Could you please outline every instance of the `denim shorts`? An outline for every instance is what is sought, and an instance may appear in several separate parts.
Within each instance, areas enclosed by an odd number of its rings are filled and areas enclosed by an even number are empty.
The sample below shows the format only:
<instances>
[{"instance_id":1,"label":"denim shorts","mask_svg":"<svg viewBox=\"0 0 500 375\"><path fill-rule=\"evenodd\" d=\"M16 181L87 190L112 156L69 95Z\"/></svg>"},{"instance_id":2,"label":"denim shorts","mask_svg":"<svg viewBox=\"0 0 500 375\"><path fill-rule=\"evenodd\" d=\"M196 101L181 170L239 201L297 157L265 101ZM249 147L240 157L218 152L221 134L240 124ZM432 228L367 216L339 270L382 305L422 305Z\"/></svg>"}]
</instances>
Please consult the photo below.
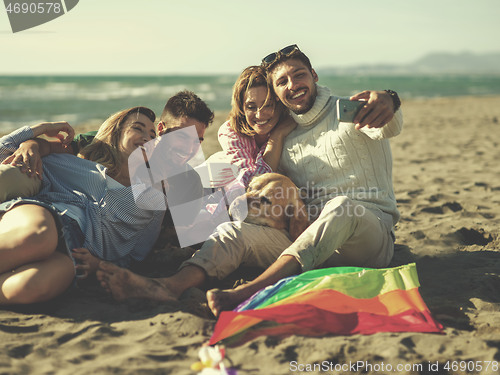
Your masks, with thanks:
<instances>
[{"instance_id":1,"label":"denim shorts","mask_svg":"<svg viewBox=\"0 0 500 375\"><path fill-rule=\"evenodd\" d=\"M75 265L77 264L72 253L72 249L82 247L84 242L84 236L77 222L66 214L55 207L51 203L31 198L17 198L0 204L0 214L4 213L16 206L23 204L34 204L46 208L53 216L57 227L58 235L58 242L56 251L63 253L68 255Z\"/></svg>"}]
</instances>

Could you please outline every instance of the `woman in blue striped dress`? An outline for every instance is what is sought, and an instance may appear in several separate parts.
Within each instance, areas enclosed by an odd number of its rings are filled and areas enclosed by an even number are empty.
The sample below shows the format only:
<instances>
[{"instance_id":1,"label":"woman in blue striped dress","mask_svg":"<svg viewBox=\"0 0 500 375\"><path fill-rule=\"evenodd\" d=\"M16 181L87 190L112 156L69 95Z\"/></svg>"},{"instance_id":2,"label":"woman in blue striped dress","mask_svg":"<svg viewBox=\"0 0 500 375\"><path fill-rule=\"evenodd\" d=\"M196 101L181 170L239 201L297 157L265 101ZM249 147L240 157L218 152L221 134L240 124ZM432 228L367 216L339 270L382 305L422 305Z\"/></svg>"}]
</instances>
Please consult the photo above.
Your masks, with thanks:
<instances>
[{"instance_id":1,"label":"woman in blue striped dress","mask_svg":"<svg viewBox=\"0 0 500 375\"><path fill-rule=\"evenodd\" d=\"M92 144L81 151L83 159L70 154L52 154L44 157L42 188L38 194L30 198L20 198L0 204L0 304L23 304L47 301L63 293L73 282L78 271L85 274L92 270L101 258L126 267L131 260L142 260L152 247L161 227L165 205L163 195L156 189L143 189L142 195L134 198L127 160L132 152L156 136L154 124L155 116L153 111L144 107L136 107L113 114L101 127ZM29 127L24 127L0 139L0 160L4 159L18 148L21 143L36 136L64 128L63 123L44 123ZM156 207L161 208L154 210L147 208Z\"/></svg>"}]
</instances>

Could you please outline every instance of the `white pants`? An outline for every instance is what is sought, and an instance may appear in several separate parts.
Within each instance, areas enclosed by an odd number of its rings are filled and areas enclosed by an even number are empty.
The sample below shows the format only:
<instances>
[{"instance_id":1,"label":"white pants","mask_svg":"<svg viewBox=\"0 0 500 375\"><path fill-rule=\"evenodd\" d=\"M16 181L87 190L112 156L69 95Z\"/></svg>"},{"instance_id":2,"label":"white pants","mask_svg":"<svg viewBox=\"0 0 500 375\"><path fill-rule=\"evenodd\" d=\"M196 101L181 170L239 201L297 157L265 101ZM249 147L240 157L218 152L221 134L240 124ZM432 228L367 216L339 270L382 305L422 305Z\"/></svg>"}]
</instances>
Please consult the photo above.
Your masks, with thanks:
<instances>
[{"instance_id":1,"label":"white pants","mask_svg":"<svg viewBox=\"0 0 500 375\"><path fill-rule=\"evenodd\" d=\"M392 232L392 216L377 209L368 208L346 197L336 197L328 202L317 219L292 243L286 231L242 222L231 222L221 224L216 231L191 258L182 264L181 268L191 264L203 268L208 276L223 279L242 265L267 268L281 255L293 255L305 271L320 267L349 266L384 267L388 265L393 255L394 243Z\"/></svg>"}]
</instances>

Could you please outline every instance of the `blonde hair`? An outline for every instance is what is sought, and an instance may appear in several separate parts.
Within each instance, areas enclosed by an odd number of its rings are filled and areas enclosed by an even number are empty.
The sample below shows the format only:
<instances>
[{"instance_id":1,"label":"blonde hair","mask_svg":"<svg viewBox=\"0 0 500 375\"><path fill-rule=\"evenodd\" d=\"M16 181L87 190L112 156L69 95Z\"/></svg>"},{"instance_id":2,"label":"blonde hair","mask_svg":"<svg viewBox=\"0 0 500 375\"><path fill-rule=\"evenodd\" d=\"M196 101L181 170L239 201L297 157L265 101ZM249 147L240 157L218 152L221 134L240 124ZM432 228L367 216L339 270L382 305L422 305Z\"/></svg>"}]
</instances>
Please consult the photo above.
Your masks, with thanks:
<instances>
[{"instance_id":1,"label":"blonde hair","mask_svg":"<svg viewBox=\"0 0 500 375\"><path fill-rule=\"evenodd\" d=\"M262 86L267 88L267 96L264 105L267 105L269 102L274 101L274 94L267 80L265 68L259 66L248 66L240 75L233 86L232 101L231 99L232 108L229 117L230 127L237 133L249 136L254 136L256 133L247 122L244 113L244 98L249 89Z\"/></svg>"},{"instance_id":2,"label":"blonde hair","mask_svg":"<svg viewBox=\"0 0 500 375\"><path fill-rule=\"evenodd\" d=\"M122 168L122 160L119 145L125 122L131 114L145 114L153 123L157 117L151 109L144 107L135 107L123 110L112 115L101 125L91 144L85 147L79 152L78 156L101 164L107 168L107 174L112 177L116 176Z\"/></svg>"}]
</instances>

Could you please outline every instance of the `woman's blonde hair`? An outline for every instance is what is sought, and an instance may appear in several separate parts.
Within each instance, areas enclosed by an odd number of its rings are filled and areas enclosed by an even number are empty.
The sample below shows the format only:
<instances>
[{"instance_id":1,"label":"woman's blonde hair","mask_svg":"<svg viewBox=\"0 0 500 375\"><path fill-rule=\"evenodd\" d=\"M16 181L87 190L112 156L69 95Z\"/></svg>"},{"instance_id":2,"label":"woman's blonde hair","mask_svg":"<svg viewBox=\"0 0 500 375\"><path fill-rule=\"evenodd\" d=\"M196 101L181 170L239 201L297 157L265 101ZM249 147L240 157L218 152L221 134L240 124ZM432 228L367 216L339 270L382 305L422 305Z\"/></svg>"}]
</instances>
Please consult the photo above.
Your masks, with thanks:
<instances>
[{"instance_id":1,"label":"woman's blonde hair","mask_svg":"<svg viewBox=\"0 0 500 375\"><path fill-rule=\"evenodd\" d=\"M122 165L122 160L119 146L121 137L125 123L130 115L134 115L142 114L146 116L154 123L156 117L155 113L150 109L145 107L134 107L123 110L112 115L101 125L91 144L85 147L79 152L78 156L101 164L107 168L107 174L112 177L117 175L121 169Z\"/></svg>"},{"instance_id":2,"label":"woman's blonde hair","mask_svg":"<svg viewBox=\"0 0 500 375\"><path fill-rule=\"evenodd\" d=\"M244 113L244 101L245 95L250 88L259 87L263 86L267 88L267 96L264 105L266 105L271 102L275 102L273 90L268 83L265 69L260 66L249 66L240 74L233 87L232 99L231 103L232 107L229 117L230 127L237 133L249 136L254 136L256 133L247 122Z\"/></svg>"}]
</instances>

